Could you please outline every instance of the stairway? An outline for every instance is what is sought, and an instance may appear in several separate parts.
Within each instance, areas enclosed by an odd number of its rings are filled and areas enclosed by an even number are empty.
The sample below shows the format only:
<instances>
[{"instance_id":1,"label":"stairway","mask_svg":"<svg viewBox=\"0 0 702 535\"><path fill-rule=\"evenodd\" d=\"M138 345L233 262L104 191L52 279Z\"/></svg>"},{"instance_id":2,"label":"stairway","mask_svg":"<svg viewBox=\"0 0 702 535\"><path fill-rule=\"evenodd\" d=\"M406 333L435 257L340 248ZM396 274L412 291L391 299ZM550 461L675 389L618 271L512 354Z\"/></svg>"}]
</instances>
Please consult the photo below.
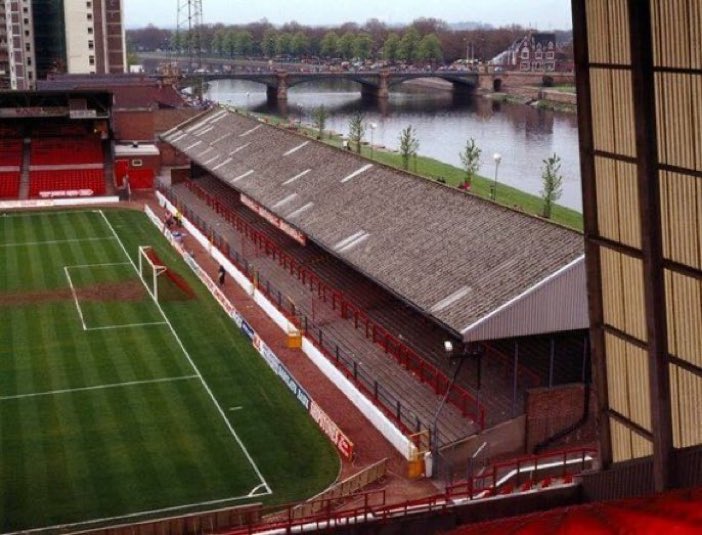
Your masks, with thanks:
<instances>
[{"instance_id":1,"label":"stairway","mask_svg":"<svg viewBox=\"0 0 702 535\"><path fill-rule=\"evenodd\" d=\"M31 138L25 138L23 145L23 157L21 169L19 199L24 200L28 199L29 195L29 184L30 178L29 174L30 164L30 160Z\"/></svg>"}]
</instances>

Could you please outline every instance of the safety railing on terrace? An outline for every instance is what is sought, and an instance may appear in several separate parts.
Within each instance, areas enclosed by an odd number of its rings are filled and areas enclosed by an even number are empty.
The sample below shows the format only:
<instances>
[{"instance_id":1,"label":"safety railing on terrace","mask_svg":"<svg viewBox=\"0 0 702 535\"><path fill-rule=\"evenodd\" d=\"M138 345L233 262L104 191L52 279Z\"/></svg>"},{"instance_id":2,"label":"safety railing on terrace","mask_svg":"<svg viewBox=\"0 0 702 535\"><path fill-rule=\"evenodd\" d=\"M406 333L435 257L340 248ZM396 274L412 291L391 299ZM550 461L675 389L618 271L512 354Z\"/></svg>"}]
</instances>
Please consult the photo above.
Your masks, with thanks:
<instances>
[{"instance_id":1,"label":"safety railing on terrace","mask_svg":"<svg viewBox=\"0 0 702 535\"><path fill-rule=\"evenodd\" d=\"M446 495L454 499L461 498L476 499L490 496L500 493L507 494L511 493L516 489L523 491L531 490L538 481L541 489L549 486L554 477L558 477L567 480L573 476L591 467L598 451L593 448L575 448L555 451L537 455L522 456L492 465L485 473L470 478L466 481L454 484L446 487Z\"/></svg>"},{"instance_id":2,"label":"safety railing on terrace","mask_svg":"<svg viewBox=\"0 0 702 535\"><path fill-rule=\"evenodd\" d=\"M465 504L466 500L485 500L501 494L514 494L548 489L556 484L556 478L560 478L560 484L572 484L575 477L591 466L596 453L594 449L578 448L533 456L526 456L494 465L480 481L486 485L479 489L467 483L447 488L444 493L396 504L387 504L384 490L360 493L354 496L352 502L346 505L335 502L323 502L319 507L307 508L320 512L310 515L295 515L296 506L261 508L255 522L229 530L226 535L239 535L259 533L288 533L321 530L330 530L335 527L349 526L371 521L380 521L405 517L412 514L425 514L431 512L443 511L460 504ZM516 475L529 473L530 477L519 487L510 482ZM543 474L543 479L534 477Z\"/></svg>"},{"instance_id":3,"label":"safety railing on terrace","mask_svg":"<svg viewBox=\"0 0 702 535\"><path fill-rule=\"evenodd\" d=\"M184 216L203 232L222 253L263 292L279 311L306 333L327 358L392 421L407 435L423 432L431 433L432 427L418 417L411 407L401 401L390 389L380 382L356 360L354 352L347 349L345 345L315 323L298 307L286 298L282 292L270 281L260 275L243 255L237 251L210 225L184 202L177 194L170 189L159 186L159 190L176 206ZM440 445L452 442L438 427L438 440Z\"/></svg>"},{"instance_id":4,"label":"safety railing on terrace","mask_svg":"<svg viewBox=\"0 0 702 535\"><path fill-rule=\"evenodd\" d=\"M252 226L232 210L192 181L185 181L186 187L218 214L226 220L268 256L275 260L292 275L297 277L311 292L316 292L318 298L326 303L331 300L332 309L338 312L343 319L353 319L355 328L363 331L366 337L382 347L384 351L414 375L419 381L432 387L437 395L443 396L450 387L447 402L458 408L463 416L475 422L482 431L485 427L485 410L482 404L468 391L459 385L451 383L450 378L435 366L427 361L373 320L356 304L342 292L320 278L317 274L310 270L284 251L266 235ZM300 328L306 328L304 323Z\"/></svg>"}]
</instances>

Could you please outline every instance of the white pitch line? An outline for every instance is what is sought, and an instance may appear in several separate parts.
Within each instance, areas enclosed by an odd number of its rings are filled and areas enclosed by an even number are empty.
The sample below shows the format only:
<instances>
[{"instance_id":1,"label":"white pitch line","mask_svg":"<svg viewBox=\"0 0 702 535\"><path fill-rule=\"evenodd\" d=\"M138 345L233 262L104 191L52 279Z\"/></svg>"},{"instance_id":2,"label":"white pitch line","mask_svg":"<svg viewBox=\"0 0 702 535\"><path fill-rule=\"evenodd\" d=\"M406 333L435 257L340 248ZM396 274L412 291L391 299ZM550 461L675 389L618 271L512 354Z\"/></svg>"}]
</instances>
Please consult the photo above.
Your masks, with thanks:
<instances>
[{"instance_id":1,"label":"white pitch line","mask_svg":"<svg viewBox=\"0 0 702 535\"><path fill-rule=\"evenodd\" d=\"M153 295L149 292L155 304L168 326L179 347L195 372L223 420L226 426L242 450L255 472L261 482L267 490L269 495L273 493L270 487L242 441L231 424L222 408L209 387L203 377L159 303L156 299L153 299ZM119 244L125 255L129 260L134 270L139 274L139 270L129 254L123 243L102 210L99 212ZM139 277L148 292L149 288L145 281Z\"/></svg>"},{"instance_id":2,"label":"white pitch line","mask_svg":"<svg viewBox=\"0 0 702 535\"><path fill-rule=\"evenodd\" d=\"M168 325L164 322L143 322L145 323L124 324L112 325L100 327L88 327L84 330L89 331L100 331L113 330L135 328L146 327L151 326Z\"/></svg>"},{"instance_id":3,"label":"white pitch line","mask_svg":"<svg viewBox=\"0 0 702 535\"><path fill-rule=\"evenodd\" d=\"M79 317L84 331L86 330L86 325L80 305L77 296L75 289L70 276L69 269L66 265L64 271L69 284Z\"/></svg>"},{"instance_id":4,"label":"white pitch line","mask_svg":"<svg viewBox=\"0 0 702 535\"><path fill-rule=\"evenodd\" d=\"M46 245L50 245L70 243L77 243L84 242L99 241L114 240L114 237L107 236L109 237L99 237L76 239L48 240L50 241L23 242L7 243L0 244L1 248L10 247L37 246Z\"/></svg>"},{"instance_id":5,"label":"white pitch line","mask_svg":"<svg viewBox=\"0 0 702 535\"><path fill-rule=\"evenodd\" d=\"M131 265L127 262L118 262L114 263L107 263L93 264L73 265L65 266L66 268L75 269L98 267L101 267Z\"/></svg>"},{"instance_id":6,"label":"white pitch line","mask_svg":"<svg viewBox=\"0 0 702 535\"><path fill-rule=\"evenodd\" d=\"M52 215L76 215L92 213L97 213L99 210L54 210L48 209L44 211L2 213L0 217L7 218L18 218L41 217Z\"/></svg>"},{"instance_id":7,"label":"white pitch line","mask_svg":"<svg viewBox=\"0 0 702 535\"><path fill-rule=\"evenodd\" d=\"M229 408L229 411L236 411L241 410L244 408L241 406L235 406L237 407L233 407Z\"/></svg>"},{"instance_id":8,"label":"white pitch line","mask_svg":"<svg viewBox=\"0 0 702 535\"><path fill-rule=\"evenodd\" d=\"M150 384L154 384L197 379L198 375L185 376L165 378L149 380L133 381L127 382L76 388L56 390L43 392L0 397L0 401L3 401L19 399L48 396L68 393L89 391L111 389L122 387Z\"/></svg>"}]
</instances>

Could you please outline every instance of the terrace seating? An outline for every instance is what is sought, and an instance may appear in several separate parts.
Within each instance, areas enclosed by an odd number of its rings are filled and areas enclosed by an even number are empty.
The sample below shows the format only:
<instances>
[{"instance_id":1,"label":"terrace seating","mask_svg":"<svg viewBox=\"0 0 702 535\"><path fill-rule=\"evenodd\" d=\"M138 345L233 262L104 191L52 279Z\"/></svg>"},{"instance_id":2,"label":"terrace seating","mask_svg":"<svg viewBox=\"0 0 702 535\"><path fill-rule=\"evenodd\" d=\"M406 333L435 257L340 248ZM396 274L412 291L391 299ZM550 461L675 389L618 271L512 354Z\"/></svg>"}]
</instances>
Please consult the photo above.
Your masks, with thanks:
<instances>
[{"instance_id":1,"label":"terrace seating","mask_svg":"<svg viewBox=\"0 0 702 535\"><path fill-rule=\"evenodd\" d=\"M83 170L72 170L30 171L30 189L29 194L31 198L42 197L56 197L101 195L105 193L105 178L103 169L91 169Z\"/></svg>"},{"instance_id":2,"label":"terrace seating","mask_svg":"<svg viewBox=\"0 0 702 535\"><path fill-rule=\"evenodd\" d=\"M14 170L18 171L22 164L23 150L23 143L21 139L0 139L0 168L12 167L14 172Z\"/></svg>"},{"instance_id":3,"label":"terrace seating","mask_svg":"<svg viewBox=\"0 0 702 535\"><path fill-rule=\"evenodd\" d=\"M32 140L30 158L31 166L57 166L72 165L101 164L105 161L100 140L94 137L84 137L82 138L69 138L51 139L41 138Z\"/></svg>"},{"instance_id":4,"label":"terrace seating","mask_svg":"<svg viewBox=\"0 0 702 535\"><path fill-rule=\"evenodd\" d=\"M0 199L16 199L19 197L20 185L20 171L14 172L0 172Z\"/></svg>"}]
</instances>

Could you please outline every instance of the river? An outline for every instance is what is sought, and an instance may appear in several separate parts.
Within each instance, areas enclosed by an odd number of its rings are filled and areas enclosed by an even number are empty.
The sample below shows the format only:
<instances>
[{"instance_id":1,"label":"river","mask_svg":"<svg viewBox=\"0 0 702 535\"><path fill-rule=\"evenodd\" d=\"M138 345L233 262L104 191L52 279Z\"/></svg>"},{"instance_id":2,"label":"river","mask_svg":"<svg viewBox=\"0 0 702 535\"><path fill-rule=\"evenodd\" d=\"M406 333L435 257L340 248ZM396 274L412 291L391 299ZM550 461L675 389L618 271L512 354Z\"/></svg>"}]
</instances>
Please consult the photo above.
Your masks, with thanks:
<instances>
[{"instance_id":1,"label":"river","mask_svg":"<svg viewBox=\"0 0 702 535\"><path fill-rule=\"evenodd\" d=\"M576 115L537 109L531 106L496 102L480 97L458 100L448 90L402 85L392 91L387 102L362 101L358 86L350 82L316 82L289 88L287 105L268 104L264 85L236 80L224 80L211 83L207 94L208 98L254 112L268 113L312 123L312 109L322 104L330 111L327 128L347 135L349 116L361 107L368 124L376 124L376 129L367 128L365 140L397 150L400 131L408 125L415 127L420 144L419 153L457 166L461 165L459 154L468 138L474 137L482 152L480 175L492 178L496 175L493 154L498 153L502 156L498 171L498 181L539 196L541 189L541 176L544 159L555 153L562 159L563 191L558 204L582 211L577 120Z\"/></svg>"}]
</instances>

